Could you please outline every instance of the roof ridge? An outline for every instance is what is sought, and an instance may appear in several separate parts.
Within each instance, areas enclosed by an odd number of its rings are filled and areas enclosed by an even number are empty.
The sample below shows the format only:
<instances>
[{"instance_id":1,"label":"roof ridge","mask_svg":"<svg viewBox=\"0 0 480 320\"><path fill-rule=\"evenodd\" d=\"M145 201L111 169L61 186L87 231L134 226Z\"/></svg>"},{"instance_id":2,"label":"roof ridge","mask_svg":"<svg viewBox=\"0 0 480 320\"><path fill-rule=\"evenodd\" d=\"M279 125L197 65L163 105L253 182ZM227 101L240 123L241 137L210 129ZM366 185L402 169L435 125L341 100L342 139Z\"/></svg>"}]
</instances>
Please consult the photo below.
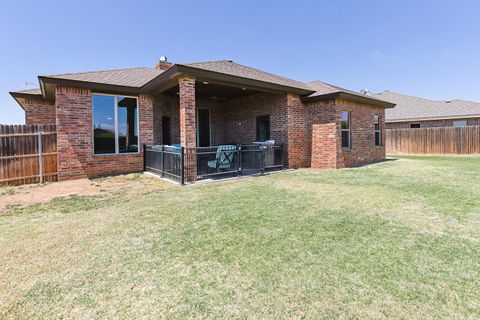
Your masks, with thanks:
<instances>
[{"instance_id":1,"label":"roof ridge","mask_svg":"<svg viewBox=\"0 0 480 320\"><path fill-rule=\"evenodd\" d=\"M305 87L306 83L301 81L290 78L276 74L274 73L249 66L236 62L230 59L224 59L222 60L216 60L200 62L188 63L181 63L177 65L183 65L189 67L194 67L198 64L199 65L209 63L226 63L224 62L232 63L245 68L259 72L285 80L291 81L295 82Z\"/></svg>"},{"instance_id":2,"label":"roof ridge","mask_svg":"<svg viewBox=\"0 0 480 320\"><path fill-rule=\"evenodd\" d=\"M213 63L224 62L228 62L237 63L230 59L221 59L219 60L201 61L193 62L189 62L175 63L178 65L189 65L196 64Z\"/></svg>"},{"instance_id":3,"label":"roof ridge","mask_svg":"<svg viewBox=\"0 0 480 320\"><path fill-rule=\"evenodd\" d=\"M235 62L232 60L225 60L231 62L244 67L255 70L272 75L276 77L282 78L288 80L294 81L300 83L304 85L306 85L306 83L301 81L296 80L291 78L288 78L283 76L259 69L245 65Z\"/></svg>"},{"instance_id":4,"label":"roof ridge","mask_svg":"<svg viewBox=\"0 0 480 320\"><path fill-rule=\"evenodd\" d=\"M71 72L67 73L57 74L46 75L45 77L56 77L61 76L76 75L92 73L104 72L119 71L131 70L138 69L147 69L156 70L156 69L148 67L131 67L129 68L120 68L114 69L98 70L94 70L78 72Z\"/></svg>"}]
</instances>

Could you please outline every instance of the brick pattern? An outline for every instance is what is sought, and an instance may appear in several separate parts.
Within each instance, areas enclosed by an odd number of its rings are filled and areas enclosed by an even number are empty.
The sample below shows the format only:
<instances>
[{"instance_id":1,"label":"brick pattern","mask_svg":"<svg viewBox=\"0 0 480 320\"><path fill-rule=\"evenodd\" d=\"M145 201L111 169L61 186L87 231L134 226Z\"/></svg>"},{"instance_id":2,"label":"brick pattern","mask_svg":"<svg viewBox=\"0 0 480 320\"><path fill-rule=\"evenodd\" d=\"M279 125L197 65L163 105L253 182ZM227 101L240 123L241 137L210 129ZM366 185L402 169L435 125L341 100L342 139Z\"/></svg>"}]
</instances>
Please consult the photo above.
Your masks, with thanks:
<instances>
[{"instance_id":1,"label":"brick pattern","mask_svg":"<svg viewBox=\"0 0 480 320\"><path fill-rule=\"evenodd\" d=\"M138 98L139 117L140 137L140 143L148 145L154 145L154 125L153 118L154 120L153 105L153 97L145 94L141 94Z\"/></svg>"},{"instance_id":2,"label":"brick pattern","mask_svg":"<svg viewBox=\"0 0 480 320\"><path fill-rule=\"evenodd\" d=\"M175 97L171 97L167 95L161 94L154 97L153 107L154 111L153 112L154 140L154 144L163 144L163 138L162 117L170 117L170 132L171 144L180 144L180 122L179 103L179 99Z\"/></svg>"},{"instance_id":3,"label":"brick pattern","mask_svg":"<svg viewBox=\"0 0 480 320\"><path fill-rule=\"evenodd\" d=\"M179 100L180 122L180 141L182 146L185 147L186 156L189 160L185 166L185 176L188 181L196 181L196 158L192 155L195 153L196 141L196 112L195 89L195 77L182 77L178 79L179 87Z\"/></svg>"},{"instance_id":4,"label":"brick pattern","mask_svg":"<svg viewBox=\"0 0 480 320\"><path fill-rule=\"evenodd\" d=\"M270 115L270 138L279 143L287 144L287 116L286 112L287 106L287 99L285 94L275 94L259 93L231 100L225 103L223 118L223 137L216 138L224 143L241 144L250 144L256 140L256 116Z\"/></svg>"},{"instance_id":5,"label":"brick pattern","mask_svg":"<svg viewBox=\"0 0 480 320\"><path fill-rule=\"evenodd\" d=\"M92 102L92 94L89 89L65 87L58 87L56 93L56 110L58 162L59 181L86 177L90 178L139 171L143 170L143 152L136 154L98 156L93 154ZM152 103L153 99L148 96L139 96L140 127L140 143L153 141L153 126L148 118L152 116L153 108Z\"/></svg>"},{"instance_id":6,"label":"brick pattern","mask_svg":"<svg viewBox=\"0 0 480 320\"><path fill-rule=\"evenodd\" d=\"M302 103L298 95L288 94L287 97L287 141L286 146L287 150L286 153L288 157L288 168L299 168L308 166L309 159L307 157L308 144L306 118L306 108Z\"/></svg>"},{"instance_id":7,"label":"brick pattern","mask_svg":"<svg viewBox=\"0 0 480 320\"><path fill-rule=\"evenodd\" d=\"M384 122L385 116L384 109L366 104L354 102L346 100L336 100L336 109L338 121L340 121L340 112L351 112L351 149L342 149L346 167L352 167L385 160L385 126ZM380 115L383 122L381 126L382 130L382 146L375 146L374 123L374 115Z\"/></svg>"},{"instance_id":8,"label":"brick pattern","mask_svg":"<svg viewBox=\"0 0 480 320\"><path fill-rule=\"evenodd\" d=\"M340 162L334 167L352 167L385 160L385 138L384 109L371 105L346 100L336 99L338 100L320 101L307 104L307 145L313 146L313 126L317 124L323 124L334 123L338 125L339 144L335 143L335 147L342 153L336 159ZM352 144L350 149L341 149L341 139L340 116L341 112L351 112L351 140ZM379 114L382 118L382 146L374 146L374 116ZM313 148L307 151L307 159L311 159L319 156L313 154ZM327 143L334 143L331 139Z\"/></svg>"},{"instance_id":9,"label":"brick pattern","mask_svg":"<svg viewBox=\"0 0 480 320\"><path fill-rule=\"evenodd\" d=\"M56 116L55 103L41 98L33 98L31 99L25 99L24 104L25 117L25 121L26 125L55 125L56 121Z\"/></svg>"},{"instance_id":10,"label":"brick pattern","mask_svg":"<svg viewBox=\"0 0 480 320\"><path fill-rule=\"evenodd\" d=\"M340 124L331 122L332 123L318 124L312 125L311 161L310 166L313 168L321 169L336 168L341 168L345 166L343 154L341 151L341 135L339 134L340 128Z\"/></svg>"},{"instance_id":11,"label":"brick pattern","mask_svg":"<svg viewBox=\"0 0 480 320\"><path fill-rule=\"evenodd\" d=\"M410 124L415 123L421 123L421 128L438 127L448 127L453 126L453 121L467 121L467 125L480 125L480 118L466 118L462 119L449 119L439 120L419 121L397 122L391 122L386 124L386 129L397 129L410 128Z\"/></svg>"}]
</instances>

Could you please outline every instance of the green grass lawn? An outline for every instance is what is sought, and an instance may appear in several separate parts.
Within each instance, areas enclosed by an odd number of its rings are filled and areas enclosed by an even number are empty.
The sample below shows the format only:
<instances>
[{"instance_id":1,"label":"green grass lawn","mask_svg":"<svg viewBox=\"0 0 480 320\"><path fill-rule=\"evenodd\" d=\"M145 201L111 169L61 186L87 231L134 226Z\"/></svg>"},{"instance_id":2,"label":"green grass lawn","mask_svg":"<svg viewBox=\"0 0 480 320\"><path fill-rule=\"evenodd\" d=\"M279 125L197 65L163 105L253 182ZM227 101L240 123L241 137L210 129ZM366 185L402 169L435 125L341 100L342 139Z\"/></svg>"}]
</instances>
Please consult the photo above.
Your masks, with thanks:
<instances>
[{"instance_id":1,"label":"green grass lawn","mask_svg":"<svg viewBox=\"0 0 480 320\"><path fill-rule=\"evenodd\" d=\"M47 203L21 207L10 207L0 214L0 318L24 319L37 318L259 318L358 319L373 318L480 318L480 157L401 157L396 160L354 169L318 171L299 170L261 177L186 187L178 187L156 179L144 177L137 178L149 183L144 188L126 187L107 195L57 198Z\"/></svg>"}]
</instances>

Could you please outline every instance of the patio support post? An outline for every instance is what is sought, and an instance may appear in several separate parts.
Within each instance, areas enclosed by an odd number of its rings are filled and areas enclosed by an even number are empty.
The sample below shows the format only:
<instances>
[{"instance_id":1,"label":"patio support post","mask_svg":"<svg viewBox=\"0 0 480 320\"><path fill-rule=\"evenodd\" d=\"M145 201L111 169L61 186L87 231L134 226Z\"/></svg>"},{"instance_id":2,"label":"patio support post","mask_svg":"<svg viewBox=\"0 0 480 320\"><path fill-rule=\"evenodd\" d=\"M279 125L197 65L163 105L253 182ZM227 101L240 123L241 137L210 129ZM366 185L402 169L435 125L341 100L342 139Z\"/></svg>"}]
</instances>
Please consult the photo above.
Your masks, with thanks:
<instances>
[{"instance_id":1,"label":"patio support post","mask_svg":"<svg viewBox=\"0 0 480 320\"><path fill-rule=\"evenodd\" d=\"M179 87L179 98L180 120L180 140L181 144L185 149L185 159L184 163L185 177L185 181L193 182L197 179L196 138L196 112L195 89L195 78L190 76L183 76L178 79Z\"/></svg>"}]
</instances>

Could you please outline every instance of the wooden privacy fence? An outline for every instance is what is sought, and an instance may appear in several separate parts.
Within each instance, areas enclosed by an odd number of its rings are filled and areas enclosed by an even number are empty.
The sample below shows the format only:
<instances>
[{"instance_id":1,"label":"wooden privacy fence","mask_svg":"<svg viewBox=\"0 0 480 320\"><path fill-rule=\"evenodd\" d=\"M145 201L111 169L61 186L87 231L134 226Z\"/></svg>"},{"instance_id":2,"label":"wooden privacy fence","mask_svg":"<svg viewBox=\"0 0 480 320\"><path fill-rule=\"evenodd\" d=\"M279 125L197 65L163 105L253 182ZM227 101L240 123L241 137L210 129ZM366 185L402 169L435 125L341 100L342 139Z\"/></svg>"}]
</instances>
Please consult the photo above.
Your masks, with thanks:
<instances>
[{"instance_id":1,"label":"wooden privacy fence","mask_svg":"<svg viewBox=\"0 0 480 320\"><path fill-rule=\"evenodd\" d=\"M464 127L442 127L428 128L406 129L390 129L386 130L386 153L437 154L480 154L480 126L466 126Z\"/></svg>"},{"instance_id":2,"label":"wooden privacy fence","mask_svg":"<svg viewBox=\"0 0 480 320\"><path fill-rule=\"evenodd\" d=\"M0 185L10 184L13 185L44 182L44 181L57 181L57 160L56 127L53 125L40 126L42 125L0 125Z\"/></svg>"}]
</instances>

